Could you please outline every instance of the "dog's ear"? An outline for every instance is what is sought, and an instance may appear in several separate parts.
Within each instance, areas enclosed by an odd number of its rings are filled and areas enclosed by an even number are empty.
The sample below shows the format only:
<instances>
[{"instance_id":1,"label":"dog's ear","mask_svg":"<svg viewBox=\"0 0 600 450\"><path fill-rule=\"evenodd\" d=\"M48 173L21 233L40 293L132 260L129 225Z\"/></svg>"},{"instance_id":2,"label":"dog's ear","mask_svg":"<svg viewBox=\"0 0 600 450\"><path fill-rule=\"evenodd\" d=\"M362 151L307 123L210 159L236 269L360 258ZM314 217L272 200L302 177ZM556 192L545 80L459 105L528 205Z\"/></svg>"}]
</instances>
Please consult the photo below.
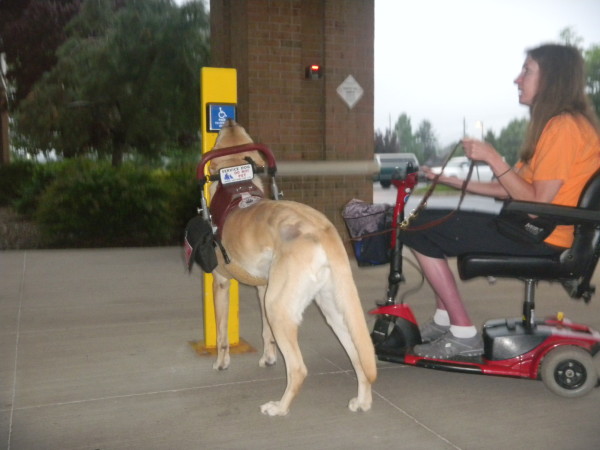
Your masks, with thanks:
<instances>
[{"instance_id":1,"label":"dog's ear","mask_svg":"<svg viewBox=\"0 0 600 450\"><path fill-rule=\"evenodd\" d=\"M243 127L231 119L228 119L221 129L218 136L215 144L213 150L247 144L250 144L254 142ZM246 158L250 158L259 166L264 166L266 163L260 152L256 151L249 151L222 157L212 158L210 166L210 174L216 174L222 168L241 165L247 163Z\"/></svg>"}]
</instances>

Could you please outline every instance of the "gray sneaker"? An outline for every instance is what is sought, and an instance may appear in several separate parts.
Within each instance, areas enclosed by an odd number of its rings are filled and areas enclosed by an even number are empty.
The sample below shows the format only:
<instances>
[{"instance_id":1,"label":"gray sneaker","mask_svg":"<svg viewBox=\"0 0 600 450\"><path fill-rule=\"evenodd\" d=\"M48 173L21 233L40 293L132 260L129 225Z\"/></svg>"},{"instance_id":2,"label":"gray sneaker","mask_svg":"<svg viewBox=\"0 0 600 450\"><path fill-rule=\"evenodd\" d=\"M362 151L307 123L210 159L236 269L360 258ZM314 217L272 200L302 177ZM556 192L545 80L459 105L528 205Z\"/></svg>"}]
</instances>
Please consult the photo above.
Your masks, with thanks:
<instances>
[{"instance_id":1,"label":"gray sneaker","mask_svg":"<svg viewBox=\"0 0 600 450\"><path fill-rule=\"evenodd\" d=\"M426 343L431 342L439 338L445 334L450 331L450 326L446 326L440 325L436 323L431 319L430 321L424 324L419 327L422 343Z\"/></svg>"},{"instance_id":2,"label":"gray sneaker","mask_svg":"<svg viewBox=\"0 0 600 450\"><path fill-rule=\"evenodd\" d=\"M449 333L447 333L434 341L429 343L414 346L413 353L418 356L426 357L434 359L451 359L455 357L472 357L481 355L483 352L483 341L479 334L471 338L458 338Z\"/></svg>"}]
</instances>

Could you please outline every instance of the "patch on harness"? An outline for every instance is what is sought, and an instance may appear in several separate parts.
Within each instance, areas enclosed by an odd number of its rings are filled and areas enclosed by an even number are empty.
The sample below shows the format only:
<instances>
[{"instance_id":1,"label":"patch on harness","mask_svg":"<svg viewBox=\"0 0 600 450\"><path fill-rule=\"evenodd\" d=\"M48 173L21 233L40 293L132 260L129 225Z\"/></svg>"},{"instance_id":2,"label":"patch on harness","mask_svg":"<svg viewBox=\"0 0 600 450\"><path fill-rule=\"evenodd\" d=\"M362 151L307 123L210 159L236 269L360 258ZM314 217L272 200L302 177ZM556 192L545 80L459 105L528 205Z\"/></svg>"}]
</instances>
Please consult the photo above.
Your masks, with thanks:
<instances>
[{"instance_id":1,"label":"patch on harness","mask_svg":"<svg viewBox=\"0 0 600 450\"><path fill-rule=\"evenodd\" d=\"M223 185L245 181L252 180L254 175L252 165L250 164L246 164L244 165L236 166L232 167L224 168L219 171L220 177L220 181Z\"/></svg>"},{"instance_id":2,"label":"patch on harness","mask_svg":"<svg viewBox=\"0 0 600 450\"><path fill-rule=\"evenodd\" d=\"M238 205L239 208L243 209L249 207L262 200L262 197L254 196L247 192L243 192L242 194L241 192L241 199Z\"/></svg>"},{"instance_id":3,"label":"patch on harness","mask_svg":"<svg viewBox=\"0 0 600 450\"><path fill-rule=\"evenodd\" d=\"M219 179L222 180L218 185L212 197L209 208L213 224L217 229L217 238L221 239L221 233L223 229L225 221L229 214L236 209L241 209L248 208L257 203L264 198L264 194L260 188L253 182L254 174L254 169L252 164L244 164L244 165L229 167L220 169L219 174Z\"/></svg>"}]
</instances>

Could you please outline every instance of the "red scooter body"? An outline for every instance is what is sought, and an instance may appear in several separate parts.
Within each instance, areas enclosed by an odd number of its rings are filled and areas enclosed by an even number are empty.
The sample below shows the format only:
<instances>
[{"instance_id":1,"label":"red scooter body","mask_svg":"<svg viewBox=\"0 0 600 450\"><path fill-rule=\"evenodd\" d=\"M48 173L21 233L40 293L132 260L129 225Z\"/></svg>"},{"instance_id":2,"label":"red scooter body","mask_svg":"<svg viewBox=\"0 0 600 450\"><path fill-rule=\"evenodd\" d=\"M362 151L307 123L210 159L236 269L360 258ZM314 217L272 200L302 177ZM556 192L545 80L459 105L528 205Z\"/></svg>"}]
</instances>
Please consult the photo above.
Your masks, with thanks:
<instances>
[{"instance_id":1,"label":"red scooter body","mask_svg":"<svg viewBox=\"0 0 600 450\"><path fill-rule=\"evenodd\" d=\"M529 331L522 324L522 319L503 319L488 321L483 327L484 355L478 358L463 358L459 360L437 360L417 356L411 353L411 348L421 342L418 324L409 305L403 304L383 306L371 311L370 314L391 317L394 322L387 338L375 345L378 358L383 361L395 362L431 368L464 372L524 378L538 379L541 361L547 353L560 346L577 346L592 354L597 353L600 343L600 333L584 325L575 324L563 318L551 318L537 323L534 331Z\"/></svg>"},{"instance_id":2,"label":"red scooter body","mask_svg":"<svg viewBox=\"0 0 600 450\"><path fill-rule=\"evenodd\" d=\"M542 379L550 390L561 396L574 397L585 395L598 385L598 374L592 358L600 349L600 333L584 325L573 323L560 314L553 318L535 321L534 325L524 318L490 320L484 324L482 332L484 351L482 357L441 360L417 356L411 353L413 346L422 343L418 323L409 305L395 302L400 283L404 281L402 273L402 245L396 234L396 227L403 222L405 203L417 182L416 173L409 173L404 180L392 180L398 191L394 214L394 227L391 243L391 258L386 301L369 313L378 316L371 335L379 360L441 370L532 379Z\"/></svg>"}]
</instances>

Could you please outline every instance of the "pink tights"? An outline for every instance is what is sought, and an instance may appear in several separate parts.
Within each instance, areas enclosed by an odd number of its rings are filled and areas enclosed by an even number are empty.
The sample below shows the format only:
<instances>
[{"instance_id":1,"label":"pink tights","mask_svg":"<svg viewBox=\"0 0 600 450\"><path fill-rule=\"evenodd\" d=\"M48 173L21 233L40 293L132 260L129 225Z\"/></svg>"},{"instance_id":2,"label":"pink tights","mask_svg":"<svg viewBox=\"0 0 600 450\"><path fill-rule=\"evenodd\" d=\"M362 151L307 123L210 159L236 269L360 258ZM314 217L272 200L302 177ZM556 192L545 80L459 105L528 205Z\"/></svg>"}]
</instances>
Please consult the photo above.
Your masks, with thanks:
<instances>
[{"instance_id":1,"label":"pink tights","mask_svg":"<svg viewBox=\"0 0 600 450\"><path fill-rule=\"evenodd\" d=\"M454 275L449 266L447 259L432 258L412 250L436 296L437 308L447 311L452 325L459 326L471 326L473 325L471 320L461 298Z\"/></svg>"}]
</instances>

